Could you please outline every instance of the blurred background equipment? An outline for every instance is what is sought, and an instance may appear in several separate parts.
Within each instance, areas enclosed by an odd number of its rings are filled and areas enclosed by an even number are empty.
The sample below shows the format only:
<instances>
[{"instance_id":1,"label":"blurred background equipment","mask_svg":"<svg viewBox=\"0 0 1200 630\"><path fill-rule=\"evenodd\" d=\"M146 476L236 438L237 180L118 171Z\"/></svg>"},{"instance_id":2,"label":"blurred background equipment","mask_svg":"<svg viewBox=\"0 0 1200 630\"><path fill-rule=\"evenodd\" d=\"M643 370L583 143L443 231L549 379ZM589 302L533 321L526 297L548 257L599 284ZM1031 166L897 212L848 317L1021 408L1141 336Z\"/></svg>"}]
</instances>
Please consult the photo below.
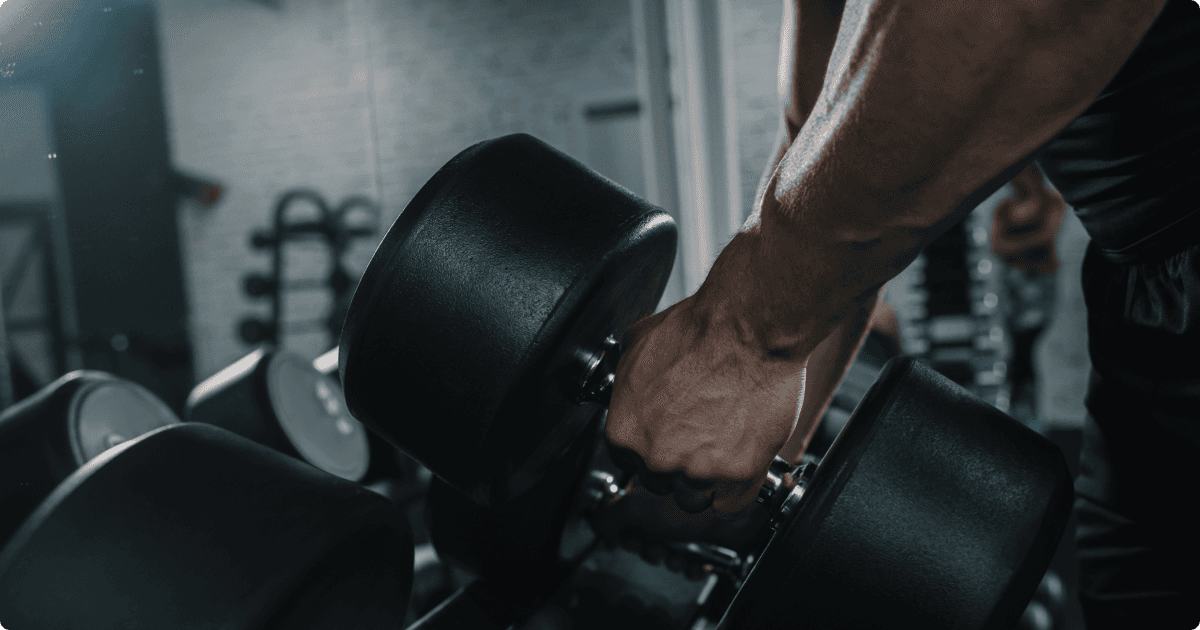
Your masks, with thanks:
<instances>
[{"instance_id":1,"label":"blurred background equipment","mask_svg":"<svg viewBox=\"0 0 1200 630\"><path fill-rule=\"evenodd\" d=\"M106 450L159 428L181 422L161 400L141 386L103 372L86 370L73 372L58 379L35 394L0 414L0 512L0 546L13 533L24 519L68 476Z\"/></svg>"},{"instance_id":2,"label":"blurred background equipment","mask_svg":"<svg viewBox=\"0 0 1200 630\"><path fill-rule=\"evenodd\" d=\"M270 317L265 320L253 317L244 319L239 326L239 334L246 344L279 344L286 333L319 329L328 330L329 342L335 344L340 335L343 321L359 274L346 269L345 254L354 241L375 236L379 207L367 197L355 196L345 199L335 208L330 208L319 193L305 188L285 192L275 205L273 228L253 232L251 239L252 248L266 250L271 254L271 269L268 274L250 273L244 277L243 288L248 297L270 299ZM287 273L286 245L290 242L308 242L319 241L327 247L329 266L325 277L296 279ZM332 306L324 319L289 319L285 313L286 294L292 292L325 290L330 293ZM296 219L288 210L298 202L307 204L317 212Z\"/></svg>"},{"instance_id":3,"label":"blurred background equipment","mask_svg":"<svg viewBox=\"0 0 1200 630\"><path fill-rule=\"evenodd\" d=\"M68 361L77 365L81 360L68 341L74 317L63 306L63 301L72 302L63 287L72 287L72 279L57 257L63 249L56 246L56 234L60 235L53 211L48 202L0 202L0 308L4 325L7 360L1 369L9 374L12 397L9 402L25 398L67 370ZM16 98L11 92L6 100L10 106Z\"/></svg>"},{"instance_id":4,"label":"blurred background equipment","mask_svg":"<svg viewBox=\"0 0 1200 630\"><path fill-rule=\"evenodd\" d=\"M181 195L172 164L160 66L156 3L146 2L55 2L37 3L8 2L2 9L4 85L0 90L1 134L6 139L0 200L0 223L19 246L5 251L4 284L20 392L40 387L67 371L81 368L102 369L145 385L178 411L193 382L187 303L175 209Z\"/></svg>"},{"instance_id":5,"label":"blurred background equipment","mask_svg":"<svg viewBox=\"0 0 1200 630\"><path fill-rule=\"evenodd\" d=\"M918 292L922 303L906 326L908 334L904 348L906 352L923 359L940 372L1006 412L1010 411L1012 388L1008 377L1012 346L1008 314L1012 307L1007 299L1006 267L989 249L987 235L992 215L982 206L929 244L913 264L914 272L920 279Z\"/></svg>"},{"instance_id":6,"label":"blurred background equipment","mask_svg":"<svg viewBox=\"0 0 1200 630\"><path fill-rule=\"evenodd\" d=\"M319 371L310 362L290 352L260 348L199 384L188 397L185 420L213 424L282 452L337 476L358 482L366 475L369 464L368 441L365 428L347 412L338 382Z\"/></svg>"}]
</instances>

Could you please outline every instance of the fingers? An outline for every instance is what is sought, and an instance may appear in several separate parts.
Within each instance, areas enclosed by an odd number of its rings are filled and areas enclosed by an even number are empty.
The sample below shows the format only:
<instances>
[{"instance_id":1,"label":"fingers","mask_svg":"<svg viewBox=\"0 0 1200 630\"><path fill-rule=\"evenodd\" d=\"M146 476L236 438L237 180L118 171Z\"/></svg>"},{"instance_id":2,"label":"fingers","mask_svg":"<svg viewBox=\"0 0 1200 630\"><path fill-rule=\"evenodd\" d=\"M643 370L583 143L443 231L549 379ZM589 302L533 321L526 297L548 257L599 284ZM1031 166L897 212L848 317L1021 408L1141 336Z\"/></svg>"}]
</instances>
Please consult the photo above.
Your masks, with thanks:
<instances>
[{"instance_id":1,"label":"fingers","mask_svg":"<svg viewBox=\"0 0 1200 630\"><path fill-rule=\"evenodd\" d=\"M993 250L1005 263L1014 268L1049 274L1057 269L1058 263L1054 247L1054 242L1060 227L1066 204L1060 193L1048 185L1036 163L1032 163L1012 180L1013 195L995 206L991 238Z\"/></svg>"},{"instance_id":2,"label":"fingers","mask_svg":"<svg viewBox=\"0 0 1200 630\"><path fill-rule=\"evenodd\" d=\"M678 507L685 512L692 514L701 512L712 506L716 493L715 482L690 478L681 471L667 472L652 471L637 452L631 449L619 446L610 441L606 441L610 456L613 462L624 471L636 474L641 485L654 494L661 496L672 495Z\"/></svg>"},{"instance_id":3,"label":"fingers","mask_svg":"<svg viewBox=\"0 0 1200 630\"><path fill-rule=\"evenodd\" d=\"M1037 204L1025 201L1006 200L997 206L992 231L992 250L1007 264L1015 268L1041 272L1052 272L1057 269L1057 260L1054 248L1054 242L1061 223L1061 214L1030 207Z\"/></svg>"},{"instance_id":4,"label":"fingers","mask_svg":"<svg viewBox=\"0 0 1200 630\"><path fill-rule=\"evenodd\" d=\"M711 509L719 518L728 519L738 519L754 506L759 491L766 481L768 463L764 466L761 474L753 478L740 482L729 482L718 484Z\"/></svg>"},{"instance_id":5,"label":"fingers","mask_svg":"<svg viewBox=\"0 0 1200 630\"><path fill-rule=\"evenodd\" d=\"M1004 263L1012 268L1041 273L1051 273L1057 270L1058 263L1052 235L1039 236L1035 234L1033 238L1005 240L1001 239L993 240L993 251Z\"/></svg>"}]
</instances>

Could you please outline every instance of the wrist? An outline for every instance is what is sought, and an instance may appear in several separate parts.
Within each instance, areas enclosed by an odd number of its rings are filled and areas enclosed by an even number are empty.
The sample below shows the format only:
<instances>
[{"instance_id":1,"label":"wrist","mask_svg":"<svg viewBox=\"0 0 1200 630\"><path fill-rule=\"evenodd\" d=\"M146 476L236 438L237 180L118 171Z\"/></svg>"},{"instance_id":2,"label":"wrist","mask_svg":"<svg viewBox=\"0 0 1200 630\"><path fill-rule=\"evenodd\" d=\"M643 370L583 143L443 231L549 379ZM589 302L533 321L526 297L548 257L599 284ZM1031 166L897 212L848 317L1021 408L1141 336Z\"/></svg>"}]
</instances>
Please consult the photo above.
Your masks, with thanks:
<instances>
[{"instance_id":1,"label":"wrist","mask_svg":"<svg viewBox=\"0 0 1200 630\"><path fill-rule=\"evenodd\" d=\"M764 212L761 223L737 234L722 252L694 298L693 308L699 319L708 323L712 330L724 330L737 337L738 343L760 354L764 360L803 359L829 334L848 313L857 312L865 303L873 304L884 279L875 280L871 269L871 244L842 242L788 225L782 225Z\"/></svg>"},{"instance_id":2,"label":"wrist","mask_svg":"<svg viewBox=\"0 0 1200 630\"><path fill-rule=\"evenodd\" d=\"M754 229L738 233L718 257L701 287L697 290L692 307L700 321L704 321L709 330L734 337L737 343L765 361L784 359L802 359L821 339L813 339L823 315L814 308L815 303L807 298L795 273L804 269L800 260L776 257L760 230Z\"/></svg>"}]
</instances>

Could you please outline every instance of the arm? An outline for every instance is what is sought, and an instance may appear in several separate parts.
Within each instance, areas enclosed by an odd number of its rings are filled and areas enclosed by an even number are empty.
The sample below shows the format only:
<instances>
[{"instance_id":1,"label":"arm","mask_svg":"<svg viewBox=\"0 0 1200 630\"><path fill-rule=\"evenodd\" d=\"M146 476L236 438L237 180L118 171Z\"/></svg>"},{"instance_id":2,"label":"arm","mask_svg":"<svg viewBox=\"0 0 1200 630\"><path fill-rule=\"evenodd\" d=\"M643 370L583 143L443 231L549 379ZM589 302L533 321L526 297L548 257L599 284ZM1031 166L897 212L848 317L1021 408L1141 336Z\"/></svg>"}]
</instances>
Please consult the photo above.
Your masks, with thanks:
<instances>
[{"instance_id":1,"label":"arm","mask_svg":"<svg viewBox=\"0 0 1200 630\"><path fill-rule=\"evenodd\" d=\"M782 114L777 149L760 183L755 207L760 209L777 169L804 123L811 113L821 91L845 5L845 0L794 0L785 0L781 36L778 91ZM864 303L856 308L809 354L805 380L805 394L794 431L778 455L796 463L805 451L840 382L862 343L871 317L871 306Z\"/></svg>"},{"instance_id":2,"label":"arm","mask_svg":"<svg viewBox=\"0 0 1200 630\"><path fill-rule=\"evenodd\" d=\"M697 294L633 327L618 374L606 432L616 451L637 453L624 461L633 466L692 510L709 503L720 512L734 512L751 503L771 458L783 447L797 426L797 411L805 394L805 367L815 347L851 314L873 304L883 284L910 263L923 247L1025 166L1030 155L1089 105L1147 31L1166 0L1028 0L994 3L955 0L850 0L844 9L820 91L804 119L805 80L795 60L788 71L796 91L786 109L788 139L755 214L719 257ZM804 51L802 13L793 50ZM800 3L797 12L817 3Z\"/></svg>"},{"instance_id":3,"label":"arm","mask_svg":"<svg viewBox=\"0 0 1200 630\"><path fill-rule=\"evenodd\" d=\"M1034 1L979 4L957 0L852 0L846 7L823 85L810 116L804 118L802 90L786 109L790 141L771 178L755 216L719 258L701 291L701 307L747 316L737 332L767 352L805 357L834 324L913 260L924 246L1025 166L1020 162L1084 110L1113 76L1162 8L1163 0L1111 0L1092 2Z\"/></svg>"},{"instance_id":4,"label":"arm","mask_svg":"<svg viewBox=\"0 0 1200 630\"><path fill-rule=\"evenodd\" d=\"M1046 182L1039 167L1034 163L1011 181L1013 194L999 203L994 210L991 238L992 249L1008 265L1018 269L1041 273L1053 273L1058 267L1055 246L1055 239L1061 227L1066 204L1061 194Z\"/></svg>"},{"instance_id":5,"label":"arm","mask_svg":"<svg viewBox=\"0 0 1200 630\"><path fill-rule=\"evenodd\" d=\"M857 354L873 321L876 308L882 300L881 291L879 301L861 305L835 326L833 332L820 343L809 356L807 363L804 401L799 413L795 428L787 442L777 455L794 463L799 463L832 400L837 388Z\"/></svg>"}]
</instances>

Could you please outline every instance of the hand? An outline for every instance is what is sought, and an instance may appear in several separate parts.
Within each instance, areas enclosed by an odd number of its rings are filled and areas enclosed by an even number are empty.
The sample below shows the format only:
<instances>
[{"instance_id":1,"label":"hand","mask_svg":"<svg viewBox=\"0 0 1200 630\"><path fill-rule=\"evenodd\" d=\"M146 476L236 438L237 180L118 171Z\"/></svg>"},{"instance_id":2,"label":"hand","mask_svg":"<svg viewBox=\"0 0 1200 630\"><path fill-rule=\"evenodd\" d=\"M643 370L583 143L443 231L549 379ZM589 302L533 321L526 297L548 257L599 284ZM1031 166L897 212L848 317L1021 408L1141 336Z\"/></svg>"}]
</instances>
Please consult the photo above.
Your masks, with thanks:
<instances>
[{"instance_id":1,"label":"hand","mask_svg":"<svg viewBox=\"0 0 1200 630\"><path fill-rule=\"evenodd\" d=\"M1000 202L995 209L991 237L993 251L1009 265L1017 269L1042 273L1053 273L1058 267L1055 246L1055 239L1060 228L1066 203L1060 193L1047 185L1036 163L1032 163L1010 182L1016 192L1010 197Z\"/></svg>"},{"instance_id":2,"label":"hand","mask_svg":"<svg viewBox=\"0 0 1200 630\"><path fill-rule=\"evenodd\" d=\"M617 465L636 473L646 489L661 495L672 494L680 509L693 514L711 506L720 517L733 518L752 504L770 463L794 431L803 394L806 360L775 358L741 340L736 322L716 308L701 306L695 295L632 326L625 336L627 348L619 362L606 427L612 458Z\"/></svg>"}]
</instances>

